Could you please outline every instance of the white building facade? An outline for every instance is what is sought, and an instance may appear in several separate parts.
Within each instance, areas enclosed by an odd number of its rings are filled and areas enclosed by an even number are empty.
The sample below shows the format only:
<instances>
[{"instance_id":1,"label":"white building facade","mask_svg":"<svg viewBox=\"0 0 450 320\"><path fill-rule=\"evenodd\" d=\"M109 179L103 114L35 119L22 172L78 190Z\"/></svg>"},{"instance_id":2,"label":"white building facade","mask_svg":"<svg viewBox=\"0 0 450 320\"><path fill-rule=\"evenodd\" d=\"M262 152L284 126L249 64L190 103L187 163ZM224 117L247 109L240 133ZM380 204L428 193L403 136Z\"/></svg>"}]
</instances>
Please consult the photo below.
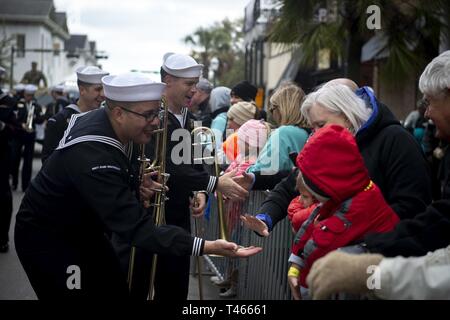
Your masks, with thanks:
<instances>
[{"instance_id":1,"label":"white building facade","mask_svg":"<svg viewBox=\"0 0 450 320\"><path fill-rule=\"evenodd\" d=\"M12 77L13 85L20 82L25 72L31 70L31 62L37 62L37 69L43 72L47 80L47 85L52 86L72 77L76 68L81 65L97 65L95 42L89 42L85 34L86 41L82 44L82 48L72 45L72 48L76 48L76 52L70 52L66 49L66 45L71 44L72 38L81 35L70 35L67 27L66 16L65 12L56 12L54 7L53 0L1 0L0 11L0 38L11 39L7 44L8 48L4 48L3 52L10 52L6 60L3 56L2 65L7 71L8 83ZM12 46L14 46L14 54L11 60ZM41 80L41 86L45 85Z\"/></svg>"}]
</instances>

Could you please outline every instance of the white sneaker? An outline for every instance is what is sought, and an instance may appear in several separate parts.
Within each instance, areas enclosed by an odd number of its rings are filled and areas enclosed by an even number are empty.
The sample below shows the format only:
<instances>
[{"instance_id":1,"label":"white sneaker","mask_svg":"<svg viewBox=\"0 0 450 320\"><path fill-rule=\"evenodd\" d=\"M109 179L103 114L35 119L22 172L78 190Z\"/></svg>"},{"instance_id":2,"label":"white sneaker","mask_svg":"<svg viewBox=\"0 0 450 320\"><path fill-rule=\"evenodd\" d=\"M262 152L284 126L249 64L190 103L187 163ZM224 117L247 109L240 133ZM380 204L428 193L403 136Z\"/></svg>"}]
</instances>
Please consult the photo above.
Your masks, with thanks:
<instances>
[{"instance_id":1,"label":"white sneaker","mask_svg":"<svg viewBox=\"0 0 450 320\"><path fill-rule=\"evenodd\" d=\"M229 279L225 280L225 279L222 280L218 277L216 276L214 276L210 278L211 282L215 285L219 287L230 287L231 285L231 283Z\"/></svg>"},{"instance_id":2,"label":"white sneaker","mask_svg":"<svg viewBox=\"0 0 450 320\"><path fill-rule=\"evenodd\" d=\"M237 292L236 288L232 287L231 287L226 291L224 292L219 294L220 297L227 298L236 297L237 293Z\"/></svg>"}]
</instances>

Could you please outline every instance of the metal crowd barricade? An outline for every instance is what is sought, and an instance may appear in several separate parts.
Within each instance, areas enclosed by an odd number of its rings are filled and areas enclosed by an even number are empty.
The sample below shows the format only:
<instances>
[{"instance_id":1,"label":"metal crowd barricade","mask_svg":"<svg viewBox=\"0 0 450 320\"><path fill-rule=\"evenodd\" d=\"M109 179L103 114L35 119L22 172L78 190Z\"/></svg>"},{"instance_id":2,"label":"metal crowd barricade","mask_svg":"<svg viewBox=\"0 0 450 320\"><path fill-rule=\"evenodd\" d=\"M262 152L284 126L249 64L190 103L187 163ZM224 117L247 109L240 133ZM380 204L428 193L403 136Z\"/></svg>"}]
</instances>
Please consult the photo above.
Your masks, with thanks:
<instances>
[{"instance_id":1,"label":"metal crowd barricade","mask_svg":"<svg viewBox=\"0 0 450 320\"><path fill-rule=\"evenodd\" d=\"M240 244L244 246L259 246L263 247L263 252L256 255L245 259L232 259L232 265L238 269L239 275L237 291L237 299L264 300L290 300L291 298L289 286L287 282L287 277L288 261L292 239L292 233L289 219L285 219L277 224L274 230L269 237L265 238L259 236L255 233L243 227L239 221L233 228L233 234L230 240L235 241L239 239ZM218 223L217 206L215 198L211 197L209 220L204 219L202 224L203 238L211 240L218 238L219 232ZM205 256L205 261L208 269L221 278L227 278L230 269L229 265L230 259L222 257L210 256ZM267 196L266 192L260 191L251 191L248 199L241 205L241 214L247 213L251 214L255 214L263 201Z\"/></svg>"}]
</instances>

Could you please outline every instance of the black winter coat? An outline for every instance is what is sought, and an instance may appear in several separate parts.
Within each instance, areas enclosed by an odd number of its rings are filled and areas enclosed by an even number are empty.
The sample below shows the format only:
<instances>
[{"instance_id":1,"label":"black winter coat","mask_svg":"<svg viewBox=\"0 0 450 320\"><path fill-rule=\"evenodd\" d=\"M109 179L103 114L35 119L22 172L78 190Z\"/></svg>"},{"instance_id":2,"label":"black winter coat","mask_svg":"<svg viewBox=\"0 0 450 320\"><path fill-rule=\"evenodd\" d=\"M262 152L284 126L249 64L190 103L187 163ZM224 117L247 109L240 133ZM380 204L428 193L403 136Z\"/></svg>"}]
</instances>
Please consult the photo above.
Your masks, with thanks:
<instances>
[{"instance_id":1,"label":"black winter coat","mask_svg":"<svg viewBox=\"0 0 450 320\"><path fill-rule=\"evenodd\" d=\"M361 153L371 178L379 187L388 203L401 219L411 218L424 211L427 205L431 203L431 180L429 168L422 151L412 135L406 131L388 108L384 104L379 104L378 114L366 129L356 135L356 140ZM290 202L298 193L295 189L297 171L295 171L277 185L263 203L258 212L267 214L271 217L273 226L287 215L287 208Z\"/></svg>"}]
</instances>

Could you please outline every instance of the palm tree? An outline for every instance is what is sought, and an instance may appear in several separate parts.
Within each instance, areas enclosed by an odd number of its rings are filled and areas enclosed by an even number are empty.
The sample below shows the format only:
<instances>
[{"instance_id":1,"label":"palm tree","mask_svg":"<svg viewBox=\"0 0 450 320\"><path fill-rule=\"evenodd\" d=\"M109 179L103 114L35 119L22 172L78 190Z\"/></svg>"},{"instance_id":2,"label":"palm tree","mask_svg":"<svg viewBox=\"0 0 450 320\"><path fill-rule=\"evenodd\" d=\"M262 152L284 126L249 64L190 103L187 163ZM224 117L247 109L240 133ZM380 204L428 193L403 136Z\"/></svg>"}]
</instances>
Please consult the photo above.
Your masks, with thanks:
<instances>
[{"instance_id":1,"label":"palm tree","mask_svg":"<svg viewBox=\"0 0 450 320\"><path fill-rule=\"evenodd\" d=\"M206 77L208 76L208 69L210 58L212 43L212 39L213 35L211 31L207 29L201 28L196 29L194 33L185 37L183 41L187 44L192 44L192 45L200 48L202 50L199 52L195 52L194 56L204 64L205 68L203 70L203 76Z\"/></svg>"},{"instance_id":2,"label":"palm tree","mask_svg":"<svg viewBox=\"0 0 450 320\"><path fill-rule=\"evenodd\" d=\"M217 57L220 62L219 69L216 76L223 85L228 85L228 81L233 81L236 76L240 81L243 76L243 69L241 66L238 70L232 71L230 76L230 71L234 68L237 61L243 60L243 52L241 47L242 37L242 20L232 21L226 19L220 22L217 22L208 28L201 27L195 30L193 34L187 36L182 40L187 44L192 45L195 49L192 50L192 55L202 63L205 67L202 74L207 78L208 74L210 61L213 57Z\"/></svg>"},{"instance_id":3,"label":"palm tree","mask_svg":"<svg viewBox=\"0 0 450 320\"><path fill-rule=\"evenodd\" d=\"M358 1L346 0L323 0L319 1L303 0L282 0L281 12L270 33L269 40L286 45L300 44L302 52L301 63L306 66L312 66L316 59L317 52L321 49L327 48L337 57L341 59L343 63L344 76L354 79L358 82L361 72L360 60L362 45L379 31L368 30L366 23L367 15L366 10L369 5L377 5L381 10L382 35L385 39L385 48L389 53L382 75L385 80L395 82L416 71L423 66L425 62L437 54L439 38L439 31L448 27L443 21L444 8L450 6L445 0L439 0L426 2L415 0L362 0ZM317 19L318 8L327 8L329 13L325 19Z\"/></svg>"},{"instance_id":4,"label":"palm tree","mask_svg":"<svg viewBox=\"0 0 450 320\"><path fill-rule=\"evenodd\" d=\"M11 48L14 43L15 38L13 35L7 36L6 34L5 27L3 24L3 31L1 36L0 37L0 66L6 69L7 70L7 74L10 74L11 64L10 66L11 56ZM13 84L11 84L10 83L11 89ZM1 86L2 82L1 84L0 82L0 88Z\"/></svg>"}]
</instances>

